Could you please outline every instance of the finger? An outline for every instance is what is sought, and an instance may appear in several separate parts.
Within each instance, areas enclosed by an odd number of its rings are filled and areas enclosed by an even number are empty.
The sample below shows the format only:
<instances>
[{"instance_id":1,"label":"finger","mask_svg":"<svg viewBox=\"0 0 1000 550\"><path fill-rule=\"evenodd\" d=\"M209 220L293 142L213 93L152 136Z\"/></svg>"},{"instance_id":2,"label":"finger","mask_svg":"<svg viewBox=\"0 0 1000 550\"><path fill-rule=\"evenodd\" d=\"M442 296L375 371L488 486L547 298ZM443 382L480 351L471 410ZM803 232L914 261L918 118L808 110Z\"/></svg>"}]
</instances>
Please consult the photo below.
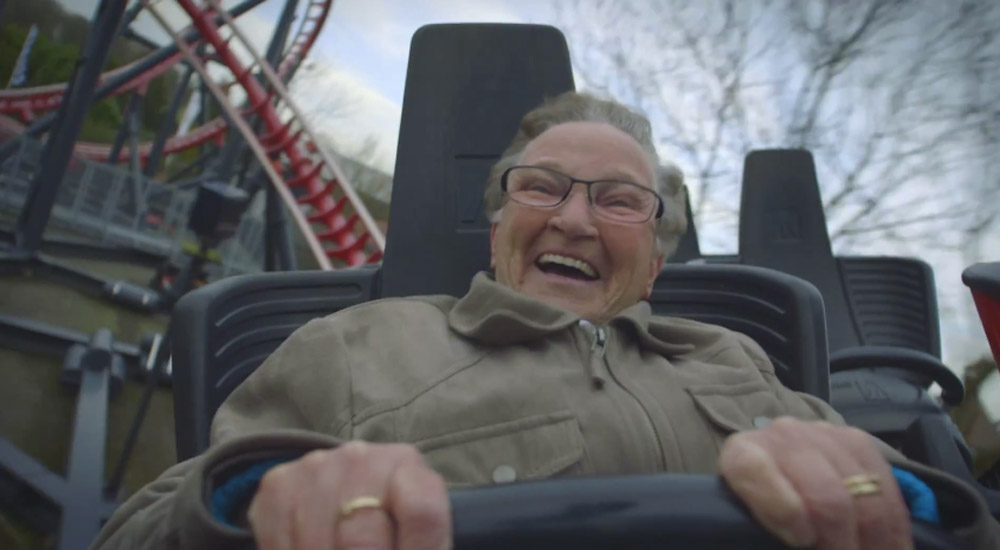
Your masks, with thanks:
<instances>
[{"instance_id":1,"label":"finger","mask_svg":"<svg viewBox=\"0 0 1000 550\"><path fill-rule=\"evenodd\" d=\"M721 449L719 465L720 473L730 487L748 507L757 521L792 547L807 547L816 543L816 534L810 522L804 502L793 485L782 472L770 452L758 443L759 432L746 432L730 436Z\"/></svg>"},{"instance_id":2,"label":"finger","mask_svg":"<svg viewBox=\"0 0 1000 550\"><path fill-rule=\"evenodd\" d=\"M901 492L892 474L891 467L874 442L872 436L858 429L823 425L815 437L827 436L822 444L828 457L835 461L835 465L845 477L862 474L874 476L878 481L879 493L854 496L859 544L862 549L883 549L902 550L912 548L912 541L909 513Z\"/></svg>"},{"instance_id":3,"label":"finger","mask_svg":"<svg viewBox=\"0 0 1000 550\"><path fill-rule=\"evenodd\" d=\"M452 547L452 535L450 501L443 478L424 464L421 458L420 463L407 463L396 470L390 482L388 496L397 526L398 550L446 550Z\"/></svg>"},{"instance_id":4,"label":"finger","mask_svg":"<svg viewBox=\"0 0 1000 550\"><path fill-rule=\"evenodd\" d=\"M344 478L336 499L336 549L341 550L363 549L368 550L392 550L395 530L389 511L390 507L386 497L389 479L398 464L397 450L383 447L375 451L369 443L351 442L338 449L340 466L348 474ZM374 497L382 502L382 507L365 507L344 514L339 507L359 497Z\"/></svg>"},{"instance_id":5,"label":"finger","mask_svg":"<svg viewBox=\"0 0 1000 550\"><path fill-rule=\"evenodd\" d=\"M335 449L310 452L298 461L297 477L290 486L290 490L295 491L295 498L292 506L287 513L291 515L292 549L327 549L333 547L335 531L334 523L338 504L331 496L338 494L346 473L340 468Z\"/></svg>"},{"instance_id":6,"label":"finger","mask_svg":"<svg viewBox=\"0 0 1000 550\"><path fill-rule=\"evenodd\" d=\"M844 476L828 459L825 453L813 445L803 446L800 442L798 446L784 444L785 451L779 454L779 466L804 501L810 524L816 532L816 550L855 550L859 548L858 534L856 528L856 513L854 500L848 492L842 481Z\"/></svg>"},{"instance_id":7,"label":"finger","mask_svg":"<svg viewBox=\"0 0 1000 550\"><path fill-rule=\"evenodd\" d=\"M279 465L268 471L262 479L248 509L247 516L258 550L290 550L292 542L291 535L291 515L287 512L291 508L293 493L285 489L289 473L288 465Z\"/></svg>"}]
</instances>

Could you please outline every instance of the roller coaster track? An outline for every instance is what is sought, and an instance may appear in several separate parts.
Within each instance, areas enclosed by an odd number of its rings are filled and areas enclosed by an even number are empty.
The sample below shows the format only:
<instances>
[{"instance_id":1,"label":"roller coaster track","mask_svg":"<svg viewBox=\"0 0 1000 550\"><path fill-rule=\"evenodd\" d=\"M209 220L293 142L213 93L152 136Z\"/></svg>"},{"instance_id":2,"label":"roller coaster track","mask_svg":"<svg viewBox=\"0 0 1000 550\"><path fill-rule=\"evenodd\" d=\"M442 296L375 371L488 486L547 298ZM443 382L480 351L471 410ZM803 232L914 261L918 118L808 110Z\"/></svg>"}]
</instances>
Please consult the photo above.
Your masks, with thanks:
<instances>
[{"instance_id":1,"label":"roller coaster track","mask_svg":"<svg viewBox=\"0 0 1000 550\"><path fill-rule=\"evenodd\" d=\"M37 112L53 110L59 106L66 89L66 83L41 86L0 90L0 116L0 129L12 133L19 133L25 129L23 124L33 120ZM284 76L304 59L315 42L331 9L333 0L309 0L296 33L290 41L278 68L278 75ZM221 118L216 118L182 135L169 138L164 146L163 154L170 155L212 141L220 143L227 128L225 121ZM114 90L111 95L143 90L154 79L164 74L183 58L183 54L178 51L131 78ZM111 145L81 142L74 147L77 156L105 162L110 157ZM98 82L103 83L129 72L154 54L102 74ZM149 142L139 145L138 153L141 164L146 162L152 148ZM122 153L122 158L128 158L131 151L126 147Z\"/></svg>"},{"instance_id":2,"label":"roller coaster track","mask_svg":"<svg viewBox=\"0 0 1000 550\"><path fill-rule=\"evenodd\" d=\"M200 8L191 0L177 0L205 41L214 51L214 58L226 66L246 93L250 107L241 111L230 103L227 96L209 75L201 60L161 15L150 0L141 0L145 7L171 36L189 62L201 75L205 83L243 136L289 209L323 269L331 269L333 259L352 266L381 259L384 248L384 238L364 205L349 184L330 154L323 149L302 113L290 97L279 76L259 54L231 17L212 0ZM235 39L253 58L252 65L245 65L234 52L230 44ZM253 115L263 122L261 131L255 134L246 118ZM232 35L225 40L219 31L226 27ZM216 16L221 16L223 26L216 24ZM254 74L261 72L263 83ZM279 113L291 114L283 118Z\"/></svg>"}]
</instances>

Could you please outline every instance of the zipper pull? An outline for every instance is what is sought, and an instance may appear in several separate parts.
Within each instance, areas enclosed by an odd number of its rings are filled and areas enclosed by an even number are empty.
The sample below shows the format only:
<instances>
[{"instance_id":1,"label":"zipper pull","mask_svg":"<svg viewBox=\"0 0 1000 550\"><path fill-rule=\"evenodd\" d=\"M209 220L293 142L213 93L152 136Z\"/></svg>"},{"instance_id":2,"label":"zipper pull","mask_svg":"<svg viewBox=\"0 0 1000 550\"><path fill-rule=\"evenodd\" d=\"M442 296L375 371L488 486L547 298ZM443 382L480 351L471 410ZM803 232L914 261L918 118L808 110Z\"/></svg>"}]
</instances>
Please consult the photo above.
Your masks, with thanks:
<instances>
[{"instance_id":1,"label":"zipper pull","mask_svg":"<svg viewBox=\"0 0 1000 550\"><path fill-rule=\"evenodd\" d=\"M594 341L591 348L591 351L599 350L599 354L603 357L605 350L606 342L607 338L606 333L603 327L597 326L593 326L595 334Z\"/></svg>"},{"instance_id":2,"label":"zipper pull","mask_svg":"<svg viewBox=\"0 0 1000 550\"><path fill-rule=\"evenodd\" d=\"M579 323L580 327L589 328L592 333L592 341L590 349L590 355L587 367L595 389L601 389L606 381L601 373L601 369L606 348L607 334L603 328L585 320L581 320Z\"/></svg>"}]
</instances>

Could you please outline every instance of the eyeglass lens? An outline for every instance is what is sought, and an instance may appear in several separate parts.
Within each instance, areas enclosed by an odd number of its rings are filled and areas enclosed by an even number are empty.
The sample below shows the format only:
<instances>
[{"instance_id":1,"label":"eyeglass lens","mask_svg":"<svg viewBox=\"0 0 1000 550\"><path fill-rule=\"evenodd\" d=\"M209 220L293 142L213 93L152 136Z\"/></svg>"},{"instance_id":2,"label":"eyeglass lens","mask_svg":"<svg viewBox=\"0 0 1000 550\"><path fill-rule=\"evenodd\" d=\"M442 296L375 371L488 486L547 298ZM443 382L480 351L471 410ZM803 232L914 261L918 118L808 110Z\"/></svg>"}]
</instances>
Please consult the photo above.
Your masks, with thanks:
<instances>
[{"instance_id":1,"label":"eyeglass lens","mask_svg":"<svg viewBox=\"0 0 1000 550\"><path fill-rule=\"evenodd\" d=\"M629 222L640 222L649 219L657 205L656 194L651 190L633 183L610 180L588 183L590 201L596 213L610 219ZM529 167L514 167L507 175L507 191L514 201L530 206L541 207L553 207L561 203L568 195L574 180L570 177L548 169Z\"/></svg>"}]
</instances>

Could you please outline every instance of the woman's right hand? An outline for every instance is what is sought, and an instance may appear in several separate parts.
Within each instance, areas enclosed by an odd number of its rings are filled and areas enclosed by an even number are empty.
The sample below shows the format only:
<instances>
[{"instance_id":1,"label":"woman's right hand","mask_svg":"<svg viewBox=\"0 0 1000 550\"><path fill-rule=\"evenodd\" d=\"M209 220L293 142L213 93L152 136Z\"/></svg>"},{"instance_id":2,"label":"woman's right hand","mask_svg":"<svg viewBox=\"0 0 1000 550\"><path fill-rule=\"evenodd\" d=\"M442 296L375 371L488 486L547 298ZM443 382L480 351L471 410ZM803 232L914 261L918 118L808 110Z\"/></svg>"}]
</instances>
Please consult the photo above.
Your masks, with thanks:
<instances>
[{"instance_id":1,"label":"woman's right hand","mask_svg":"<svg viewBox=\"0 0 1000 550\"><path fill-rule=\"evenodd\" d=\"M345 550L354 549L377 550L441 550L450 548L452 539L450 503L444 480L427 465L420 453L412 445L351 442L337 448L310 452L299 459L272 468L263 478L247 512L258 550ZM351 501L363 504L352 511L343 509Z\"/></svg>"}]
</instances>

